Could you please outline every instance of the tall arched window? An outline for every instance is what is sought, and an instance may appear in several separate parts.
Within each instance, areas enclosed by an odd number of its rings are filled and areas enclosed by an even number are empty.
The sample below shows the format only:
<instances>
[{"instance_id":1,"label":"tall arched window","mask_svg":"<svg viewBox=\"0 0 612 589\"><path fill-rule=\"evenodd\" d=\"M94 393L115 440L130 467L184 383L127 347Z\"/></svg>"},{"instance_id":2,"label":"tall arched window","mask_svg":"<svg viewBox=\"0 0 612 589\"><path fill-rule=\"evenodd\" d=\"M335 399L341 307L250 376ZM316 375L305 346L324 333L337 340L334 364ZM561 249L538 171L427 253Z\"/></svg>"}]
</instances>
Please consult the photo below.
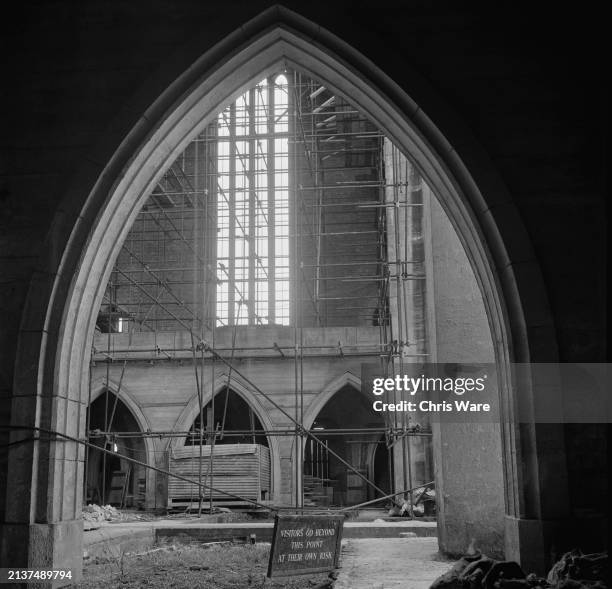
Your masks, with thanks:
<instances>
[{"instance_id":1,"label":"tall arched window","mask_svg":"<svg viewBox=\"0 0 612 589\"><path fill-rule=\"evenodd\" d=\"M396 255L388 249L387 227L401 228L399 223L389 221L389 202L409 198L398 190L408 179L396 175L397 162L385 153L383 136L375 124L333 90L296 71L286 70L264 78L235 97L189 142L160 179L136 219L124 243L109 283L98 321L99 331L173 331L190 330L204 338L213 327L287 325L294 323L300 327L369 326L390 327L390 296L394 297L388 269ZM419 280L422 268L413 264L411 280ZM419 203L410 203L410 215L417 214ZM407 224L406 208L400 222Z\"/></svg>"},{"instance_id":2,"label":"tall arched window","mask_svg":"<svg viewBox=\"0 0 612 589\"><path fill-rule=\"evenodd\" d=\"M237 324L242 325L289 324L289 99L287 78L283 74L263 80L245 93L217 116L217 265L216 314L218 326Z\"/></svg>"}]
</instances>

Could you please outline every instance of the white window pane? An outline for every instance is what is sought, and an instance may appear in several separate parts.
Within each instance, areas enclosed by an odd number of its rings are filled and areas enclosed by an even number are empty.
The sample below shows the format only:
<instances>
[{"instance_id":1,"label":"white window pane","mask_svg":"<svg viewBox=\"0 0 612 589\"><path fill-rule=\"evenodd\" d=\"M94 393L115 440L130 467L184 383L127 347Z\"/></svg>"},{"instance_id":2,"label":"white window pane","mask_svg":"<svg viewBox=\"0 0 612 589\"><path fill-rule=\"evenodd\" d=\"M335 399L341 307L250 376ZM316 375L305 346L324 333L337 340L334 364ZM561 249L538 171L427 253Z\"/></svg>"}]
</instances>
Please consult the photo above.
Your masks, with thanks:
<instances>
[{"instance_id":1,"label":"white window pane","mask_svg":"<svg viewBox=\"0 0 612 589\"><path fill-rule=\"evenodd\" d=\"M219 115L217 120L218 124L218 128L217 132L220 137L227 136L229 135L229 131L230 111L228 107Z\"/></svg>"},{"instance_id":2,"label":"white window pane","mask_svg":"<svg viewBox=\"0 0 612 589\"><path fill-rule=\"evenodd\" d=\"M228 174L230 169L229 162L229 158L228 158L224 156L218 159L218 166L217 166L219 175L220 174Z\"/></svg>"},{"instance_id":3,"label":"white window pane","mask_svg":"<svg viewBox=\"0 0 612 589\"><path fill-rule=\"evenodd\" d=\"M275 185L276 193L275 193L277 204L281 200L286 197L287 193L289 179L288 178L288 172L278 172L274 174L275 181Z\"/></svg>"},{"instance_id":4,"label":"white window pane","mask_svg":"<svg viewBox=\"0 0 612 589\"><path fill-rule=\"evenodd\" d=\"M235 322L241 325L268 323L270 280L275 279L275 299L273 303L276 323L289 324L289 276L289 157L288 153L289 101L289 88L287 77L281 74L274 78L274 88L268 89L268 79L261 80L253 91L247 91L237 98L232 108L228 108L218 116L217 179L217 276L220 281L217 286L217 325L228 325ZM268 154L269 139L261 136L271 131L286 134L272 139L274 151L272 155ZM246 304L240 304L250 296L254 296L253 317L248 317L249 311ZM275 108L270 113L268 97L270 89L274 94ZM269 250L271 233L274 240L275 256L271 259ZM238 140L228 134L230 130L234 130ZM268 172L268 167L275 169L273 177ZM229 177L230 168L234 169L234 178ZM236 305L229 305L230 294ZM269 266L274 267L274 273L269 273ZM249 294L249 288L254 288L254 293ZM253 99L252 108L249 102L252 95ZM248 281L254 277L256 284ZM275 223L270 229L269 222Z\"/></svg>"},{"instance_id":5,"label":"white window pane","mask_svg":"<svg viewBox=\"0 0 612 589\"><path fill-rule=\"evenodd\" d=\"M286 155L288 152L288 140L286 137L274 138L274 150L277 157L282 155Z\"/></svg>"}]
</instances>

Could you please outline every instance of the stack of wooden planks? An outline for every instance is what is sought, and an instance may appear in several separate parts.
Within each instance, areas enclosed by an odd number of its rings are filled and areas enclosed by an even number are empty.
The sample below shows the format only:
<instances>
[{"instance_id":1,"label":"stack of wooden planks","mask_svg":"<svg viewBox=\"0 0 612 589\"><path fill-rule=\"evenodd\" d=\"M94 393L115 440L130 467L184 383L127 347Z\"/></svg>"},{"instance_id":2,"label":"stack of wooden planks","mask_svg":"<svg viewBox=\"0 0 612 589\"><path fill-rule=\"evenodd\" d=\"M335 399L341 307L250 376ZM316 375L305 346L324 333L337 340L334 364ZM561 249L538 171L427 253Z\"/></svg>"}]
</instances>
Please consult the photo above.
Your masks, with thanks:
<instances>
[{"instance_id":1,"label":"stack of wooden planks","mask_svg":"<svg viewBox=\"0 0 612 589\"><path fill-rule=\"evenodd\" d=\"M212 450L214 458L211 462L211 445L202 446L202 484L212 485L215 489L256 501L269 498L270 490L270 453L268 447L258 444L218 444ZM171 451L169 462L169 471L198 482L199 473L200 446L185 446ZM177 507L198 501L198 486L169 476L168 489L168 508ZM221 493L212 491L213 502L218 505L249 505L246 501L242 502ZM210 496L210 490L206 488L202 492L207 500Z\"/></svg>"}]
</instances>

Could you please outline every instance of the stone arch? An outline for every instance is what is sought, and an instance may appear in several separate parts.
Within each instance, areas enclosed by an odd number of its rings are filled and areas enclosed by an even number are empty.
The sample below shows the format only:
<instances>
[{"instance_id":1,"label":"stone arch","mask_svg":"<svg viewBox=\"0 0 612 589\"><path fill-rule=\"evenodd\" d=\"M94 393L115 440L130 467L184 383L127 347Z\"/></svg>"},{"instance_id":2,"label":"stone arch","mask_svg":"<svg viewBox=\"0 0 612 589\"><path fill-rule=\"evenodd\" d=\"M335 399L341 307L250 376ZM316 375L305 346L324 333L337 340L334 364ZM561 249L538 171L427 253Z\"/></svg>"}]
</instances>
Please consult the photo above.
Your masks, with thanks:
<instances>
[{"instance_id":1,"label":"stone arch","mask_svg":"<svg viewBox=\"0 0 612 589\"><path fill-rule=\"evenodd\" d=\"M89 401L93 402L102 394L107 387L115 396L120 389L119 398L129 409L139 426L144 433L152 428L146 416L142 411L139 406L130 394L129 390L122 382L121 386L111 378L107 381L105 377L93 380L91 386L91 395Z\"/></svg>"},{"instance_id":2,"label":"stone arch","mask_svg":"<svg viewBox=\"0 0 612 589\"><path fill-rule=\"evenodd\" d=\"M362 380L351 372L347 371L329 380L310 403L304 416L304 428L310 430L316 419L324 414L326 418L330 417L328 404L333 404L332 399L337 395L346 392L346 388L350 386L352 402L357 396L367 406L371 408L371 397L364 393L361 387ZM375 449L372 438L366 442L364 438L369 436L362 436L358 438L364 443L363 448L365 452L364 465L367 469L367 477L373 480L374 467L373 460ZM347 447L342 447L343 437L329 440L330 446L337 453L354 466L356 466L347 451ZM306 469L306 448L309 442L307 438L302 438L302 454L304 462L303 468ZM312 433L318 436L326 436L324 431L313 431ZM380 415L375 416L380 422L380 426L384 425L384 418ZM343 416L344 420L349 412L345 406L346 412ZM371 488L365 491L371 493ZM339 441L339 445L334 446ZM374 438L381 435L377 434ZM340 464L336 462L337 467Z\"/></svg>"},{"instance_id":3,"label":"stone arch","mask_svg":"<svg viewBox=\"0 0 612 589\"><path fill-rule=\"evenodd\" d=\"M252 408L265 430L273 429L274 425L268 413L258 397L258 395L253 393L248 386L242 383L239 377L233 375L230 388L244 399L247 404ZM278 440L275 436L267 436L270 453L271 473L271 488L273 497L279 497L281 492L280 461L280 450ZM188 431L199 412L199 401L196 394L189 401L181 412L174 425L174 431ZM227 374L219 373L215 378L213 387L215 396L227 387ZM185 437L172 437L169 446L170 451L183 446ZM213 397L209 386L208 391L203 394L203 402L205 406Z\"/></svg>"},{"instance_id":4,"label":"stone arch","mask_svg":"<svg viewBox=\"0 0 612 589\"><path fill-rule=\"evenodd\" d=\"M350 385L361 392L361 379L349 371L346 372L336 377L326 384L324 388L319 393L310 404L304 416L304 420L303 425L305 429L310 429L317 416L331 398L341 389L346 385Z\"/></svg>"},{"instance_id":5,"label":"stone arch","mask_svg":"<svg viewBox=\"0 0 612 589\"><path fill-rule=\"evenodd\" d=\"M93 402L104 393L105 387L115 395L120 391L119 399L123 402L131 413L142 432L151 431L151 425L148 419L134 399L129 390L124 383L120 385L111 378L107 381L105 377L93 380L91 384L91 391L89 402ZM145 448L147 464L156 465L156 453L154 439L144 435L143 439ZM146 481L147 497L151 496L155 483L155 472L150 469L146 469Z\"/></svg>"},{"instance_id":6,"label":"stone arch","mask_svg":"<svg viewBox=\"0 0 612 589\"><path fill-rule=\"evenodd\" d=\"M471 134L417 74L413 79L415 94L425 98L418 104L376 65L328 31L282 7L273 6L198 57L187 70L175 71L175 81L161 93L155 77L108 127L108 131L77 172L52 225L38 270L33 274L17 342L12 424L45 427L78 437L84 429L89 346L102 293L121 244L146 197L163 172L194 135L209 122L222 104L240 93L248 84L283 64L316 77L370 116L404 152L410 153L452 221L474 269L485 302L498 364L556 360L556 340L544 284L527 233L503 183ZM27 480L28 498L8 492L7 508L16 522L65 522L77 530L80 505L79 476L74 455L81 456L81 450L63 450L64 444L36 444L15 447L9 455L8 480ZM530 456L531 467L522 466L521 444L515 431L504 434L507 447L504 465L508 486L508 512L519 517L524 513L520 469L537 468L537 457ZM512 375L504 369L499 376L502 401L513 421ZM76 485L76 491L59 496L52 491L65 485ZM36 459L38 474L33 477L31 465ZM192 54L193 46L184 47L184 57ZM142 113L135 122L133 112Z\"/></svg>"}]
</instances>

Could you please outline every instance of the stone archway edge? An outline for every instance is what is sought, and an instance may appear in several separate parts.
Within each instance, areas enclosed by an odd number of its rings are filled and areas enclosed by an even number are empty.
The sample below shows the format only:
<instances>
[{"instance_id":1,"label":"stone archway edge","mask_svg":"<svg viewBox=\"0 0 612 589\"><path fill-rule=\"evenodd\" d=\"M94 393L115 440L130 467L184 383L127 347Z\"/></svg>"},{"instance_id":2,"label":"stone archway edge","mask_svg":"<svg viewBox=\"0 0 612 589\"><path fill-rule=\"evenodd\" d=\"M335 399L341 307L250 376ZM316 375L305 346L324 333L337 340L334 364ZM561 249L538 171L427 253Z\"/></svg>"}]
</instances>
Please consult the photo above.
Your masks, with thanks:
<instances>
[{"instance_id":1,"label":"stone archway edge","mask_svg":"<svg viewBox=\"0 0 612 589\"><path fill-rule=\"evenodd\" d=\"M188 142L215 115L221 105L261 75L284 64L314 75L361 108L407 153L415 154L416 163L453 221L473 267L486 304L499 363L537 361L539 349L553 354L556 347L545 289L523 225L503 185L475 141L415 73L414 84L420 94L420 105L408 96L407 90L394 83L382 70L329 32L288 10L274 6L235 31L213 48L200 46L203 40L184 46L182 66L171 60L120 114L78 171L52 224L44 254L31 282L19 332L11 420L29 427L42 427L78 438L83 430L90 342L102 293L119 249L133 221L158 178ZM7 512L11 518L4 531L4 551L11 533L24 539L9 547L18 554L27 554L36 534L46 534L44 525L63 525L74 540L74 550L64 558L78 559L78 518L81 502L82 455L68 444L53 444L47 449L35 444L17 447L9 454L9 480L21 480L22 494L8 493ZM510 432L507 442L507 477L513 484L510 512L520 516L522 486L518 476L521 455L518 434ZM43 552L29 555L28 567L54 558ZM513 406L510 380L501 386L509 409ZM35 523L40 529L22 531Z\"/></svg>"}]
</instances>

